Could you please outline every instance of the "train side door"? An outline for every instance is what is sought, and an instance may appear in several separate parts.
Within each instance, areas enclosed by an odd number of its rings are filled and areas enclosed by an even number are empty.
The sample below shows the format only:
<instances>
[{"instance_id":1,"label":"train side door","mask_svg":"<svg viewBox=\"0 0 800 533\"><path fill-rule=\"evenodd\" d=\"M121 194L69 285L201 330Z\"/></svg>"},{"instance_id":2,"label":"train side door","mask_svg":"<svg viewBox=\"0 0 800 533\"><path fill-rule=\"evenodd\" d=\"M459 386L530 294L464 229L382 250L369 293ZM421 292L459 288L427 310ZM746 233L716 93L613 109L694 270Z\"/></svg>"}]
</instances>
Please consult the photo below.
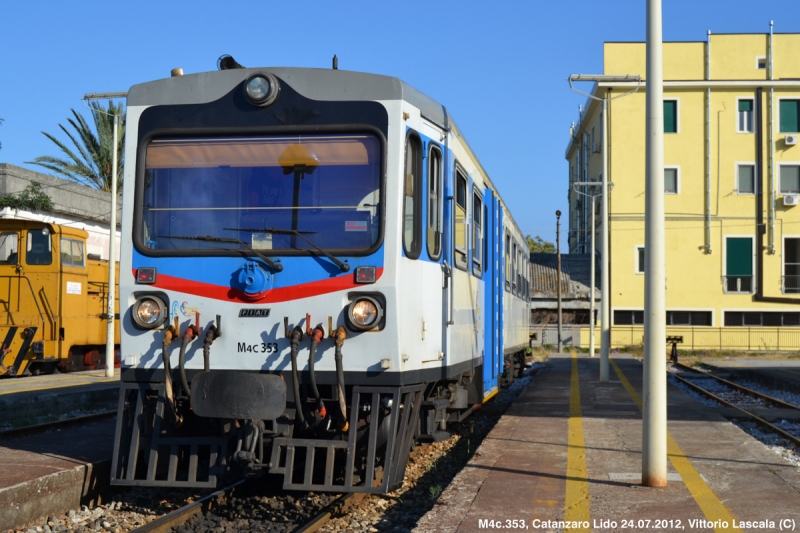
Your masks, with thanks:
<instances>
[{"instance_id":1,"label":"train side door","mask_svg":"<svg viewBox=\"0 0 800 533\"><path fill-rule=\"evenodd\" d=\"M498 377L502 371L501 367L503 362L501 349L502 325L501 319L503 290L503 272L501 243L503 234L502 211L498 199L488 187L484 194L485 229L486 227L484 276L485 284L485 331L483 368L484 396L498 387Z\"/></svg>"}]
</instances>

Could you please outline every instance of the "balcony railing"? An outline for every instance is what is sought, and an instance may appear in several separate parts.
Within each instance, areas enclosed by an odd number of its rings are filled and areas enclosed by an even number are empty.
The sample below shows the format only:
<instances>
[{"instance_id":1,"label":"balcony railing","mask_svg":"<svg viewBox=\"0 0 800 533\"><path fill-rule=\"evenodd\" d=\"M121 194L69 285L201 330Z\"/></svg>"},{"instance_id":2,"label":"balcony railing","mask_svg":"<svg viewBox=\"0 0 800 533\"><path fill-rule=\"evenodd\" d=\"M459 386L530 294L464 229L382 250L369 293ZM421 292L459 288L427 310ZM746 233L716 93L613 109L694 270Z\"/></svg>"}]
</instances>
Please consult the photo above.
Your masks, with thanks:
<instances>
[{"instance_id":1,"label":"balcony railing","mask_svg":"<svg viewBox=\"0 0 800 533\"><path fill-rule=\"evenodd\" d=\"M786 275L782 277L782 292L785 294L795 294L800 293L800 276L796 275Z\"/></svg>"},{"instance_id":2,"label":"balcony railing","mask_svg":"<svg viewBox=\"0 0 800 533\"><path fill-rule=\"evenodd\" d=\"M736 293L749 294L753 293L753 276L724 276L723 281L724 293Z\"/></svg>"}]
</instances>

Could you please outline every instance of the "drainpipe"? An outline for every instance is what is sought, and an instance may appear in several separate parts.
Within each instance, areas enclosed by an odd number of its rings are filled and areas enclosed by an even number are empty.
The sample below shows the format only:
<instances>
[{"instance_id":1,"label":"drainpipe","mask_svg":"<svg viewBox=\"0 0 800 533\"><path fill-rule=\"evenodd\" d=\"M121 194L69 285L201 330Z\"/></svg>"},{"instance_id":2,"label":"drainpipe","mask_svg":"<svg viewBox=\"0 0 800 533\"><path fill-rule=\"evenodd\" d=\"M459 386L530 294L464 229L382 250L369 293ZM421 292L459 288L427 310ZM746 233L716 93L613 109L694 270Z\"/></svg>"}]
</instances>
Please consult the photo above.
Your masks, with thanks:
<instances>
[{"instance_id":1,"label":"drainpipe","mask_svg":"<svg viewBox=\"0 0 800 533\"><path fill-rule=\"evenodd\" d=\"M763 174L762 170L763 160L763 123L760 119L756 121L756 204L756 291L753 297L753 301L771 303L800 304L800 299L781 297L763 297L763 257L764 249L763 236L765 232L763 217ZM763 107L762 102L763 88L758 88L756 94L756 117L761 117Z\"/></svg>"},{"instance_id":2,"label":"drainpipe","mask_svg":"<svg viewBox=\"0 0 800 533\"><path fill-rule=\"evenodd\" d=\"M707 89L706 98L706 166L705 187L706 203L705 207L704 248L706 254L710 254L712 250L711 247L711 88L709 84ZM706 80L710 80L711 63L710 50L710 39L711 31L708 29L708 36L706 46Z\"/></svg>"},{"instance_id":3,"label":"drainpipe","mask_svg":"<svg viewBox=\"0 0 800 533\"><path fill-rule=\"evenodd\" d=\"M769 148L768 186L769 194L769 199L767 207L768 219L768 242L767 253L771 255L775 254L775 184L774 161L774 87L770 87L770 92L768 104L768 129L767 133ZM773 21L770 21L770 32L768 56L769 79L774 80L773 63ZM758 117L759 122L762 119Z\"/></svg>"}]
</instances>

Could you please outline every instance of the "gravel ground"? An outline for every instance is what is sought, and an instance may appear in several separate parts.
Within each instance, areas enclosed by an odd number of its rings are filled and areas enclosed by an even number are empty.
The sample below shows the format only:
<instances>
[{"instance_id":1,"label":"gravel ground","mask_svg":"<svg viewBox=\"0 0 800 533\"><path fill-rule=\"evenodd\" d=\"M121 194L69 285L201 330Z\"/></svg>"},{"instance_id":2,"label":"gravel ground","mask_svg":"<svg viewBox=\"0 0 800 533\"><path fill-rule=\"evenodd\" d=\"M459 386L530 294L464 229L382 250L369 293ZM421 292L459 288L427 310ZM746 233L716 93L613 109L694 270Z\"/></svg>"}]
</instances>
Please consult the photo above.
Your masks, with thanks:
<instances>
[{"instance_id":1,"label":"gravel ground","mask_svg":"<svg viewBox=\"0 0 800 533\"><path fill-rule=\"evenodd\" d=\"M734 420L730 421L744 431L761 442L767 448L789 461L796 466L800 467L800 450L777 434L766 431L758 424L749 420ZM743 381L741 385L799 406L799 395L776 389L770 389L759 384ZM670 377L669 382L683 390L693 398L709 407L722 407L719 403L699 394L674 378ZM773 424L786 431L800 436L800 422L784 420ZM708 378L702 378L703 382L693 379L700 386L714 392L721 387L727 389L725 385ZM759 404L751 402L741 407L757 405L763 405L763 402ZM714 382L713 388L705 381ZM726 397L720 396L733 403L735 401ZM678 373L673 368L670 373Z\"/></svg>"},{"instance_id":2,"label":"gravel ground","mask_svg":"<svg viewBox=\"0 0 800 533\"><path fill-rule=\"evenodd\" d=\"M529 383L542 364L536 362L509 388L503 390L482 409L462 423L447 426L452 436L444 441L419 447L408 466L402 487L389 495L370 495L344 516L334 518L320 531L329 533L346 531L403 533L411 530L418 519L431 509L444 489L466 463L507 407ZM116 493L110 503L71 511L65 515L50 516L28 528L2 530L6 533L124 533L131 531L204 496L211 491L133 488ZM204 519L198 519L173 530L177 533L204 531L209 533L260 532L280 533L292 531L310 511L316 512L338 495L328 494L301 493L292 495L233 498L225 508L216 509Z\"/></svg>"}]
</instances>

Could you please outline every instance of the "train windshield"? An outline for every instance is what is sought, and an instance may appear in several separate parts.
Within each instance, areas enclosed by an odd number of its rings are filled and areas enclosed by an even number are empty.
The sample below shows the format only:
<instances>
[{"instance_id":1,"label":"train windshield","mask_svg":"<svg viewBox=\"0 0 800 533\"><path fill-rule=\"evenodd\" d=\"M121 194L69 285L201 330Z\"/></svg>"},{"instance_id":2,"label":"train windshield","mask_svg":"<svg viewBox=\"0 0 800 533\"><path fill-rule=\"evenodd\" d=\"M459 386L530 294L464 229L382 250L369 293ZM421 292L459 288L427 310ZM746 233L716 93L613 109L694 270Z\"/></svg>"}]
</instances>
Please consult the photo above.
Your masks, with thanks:
<instances>
[{"instance_id":1,"label":"train windshield","mask_svg":"<svg viewBox=\"0 0 800 533\"><path fill-rule=\"evenodd\" d=\"M241 137L156 139L147 144L140 235L145 248L166 251L189 251L251 248L261 251L313 250L315 245L322 249L362 251L373 247L379 241L380 221L381 150L379 140L373 135L334 134L328 135L258 136ZM190 237L215 237L224 241L194 239Z\"/></svg>"}]
</instances>

